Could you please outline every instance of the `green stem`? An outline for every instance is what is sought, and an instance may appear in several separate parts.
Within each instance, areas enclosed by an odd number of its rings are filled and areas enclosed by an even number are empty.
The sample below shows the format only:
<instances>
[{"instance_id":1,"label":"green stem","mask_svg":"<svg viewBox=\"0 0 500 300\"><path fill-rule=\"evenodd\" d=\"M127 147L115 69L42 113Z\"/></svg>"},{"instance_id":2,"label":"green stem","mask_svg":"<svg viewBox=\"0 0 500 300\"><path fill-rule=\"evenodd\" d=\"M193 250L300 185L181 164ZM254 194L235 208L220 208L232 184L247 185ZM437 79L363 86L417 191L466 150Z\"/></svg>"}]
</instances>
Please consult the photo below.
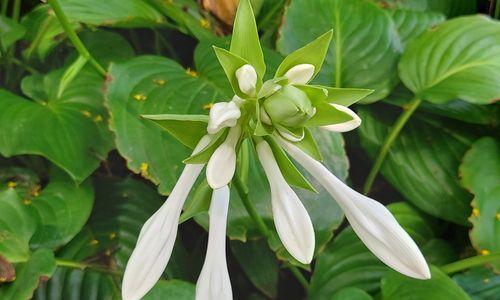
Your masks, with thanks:
<instances>
[{"instance_id":1,"label":"green stem","mask_svg":"<svg viewBox=\"0 0 500 300\"><path fill-rule=\"evenodd\" d=\"M309 287L309 284L307 280L297 267L292 265L289 265L288 267L292 273L304 289L307 291Z\"/></svg>"},{"instance_id":2,"label":"green stem","mask_svg":"<svg viewBox=\"0 0 500 300\"><path fill-rule=\"evenodd\" d=\"M89 264L82 262L67 260L58 258L57 260L56 258L56 265L60 267L70 268L75 269L84 270L86 269L98 272L103 273L119 276L123 276L123 273L119 271L111 270L103 266Z\"/></svg>"},{"instance_id":3,"label":"green stem","mask_svg":"<svg viewBox=\"0 0 500 300\"><path fill-rule=\"evenodd\" d=\"M1 14L2 16L6 16L7 14L7 12L9 0L2 0L1 10Z\"/></svg>"},{"instance_id":4,"label":"green stem","mask_svg":"<svg viewBox=\"0 0 500 300\"><path fill-rule=\"evenodd\" d=\"M22 61L14 57L7 58L15 64L24 69L30 73L32 74L36 74L39 73L38 71L26 64Z\"/></svg>"},{"instance_id":5,"label":"green stem","mask_svg":"<svg viewBox=\"0 0 500 300\"><path fill-rule=\"evenodd\" d=\"M246 209L248 213L252 219L255 223L260 232L261 232L266 239L269 235L269 230L263 219L259 215L253 204L249 198L248 194L248 190L244 188L244 185L237 174L234 178L233 183Z\"/></svg>"},{"instance_id":6,"label":"green stem","mask_svg":"<svg viewBox=\"0 0 500 300\"><path fill-rule=\"evenodd\" d=\"M495 4L495 8L494 17L496 19L500 19L500 1L498 0L497 0Z\"/></svg>"},{"instance_id":7,"label":"green stem","mask_svg":"<svg viewBox=\"0 0 500 300\"><path fill-rule=\"evenodd\" d=\"M445 265L440 268L443 272L449 275L460 271L474 267L479 266L495 261L500 261L500 253L494 253L494 254L474 256Z\"/></svg>"},{"instance_id":8,"label":"green stem","mask_svg":"<svg viewBox=\"0 0 500 300\"><path fill-rule=\"evenodd\" d=\"M48 0L48 2L53 9L62 26L68 37L79 53L82 56L88 60L91 64L102 76L106 77L106 72L104 68L93 58L80 39L71 25L67 17L63 11L60 4L58 0Z\"/></svg>"},{"instance_id":9,"label":"green stem","mask_svg":"<svg viewBox=\"0 0 500 300\"><path fill-rule=\"evenodd\" d=\"M370 191L374 181L381 167L390 148L395 140L398 136L404 126L415 111L421 103L421 99L415 97L408 105L404 107L404 111L398 118L395 123L392 127L389 134L386 138L378 154L374 164L365 182L363 191L366 196Z\"/></svg>"},{"instance_id":10,"label":"green stem","mask_svg":"<svg viewBox=\"0 0 500 300\"><path fill-rule=\"evenodd\" d=\"M21 0L15 0L14 2L12 14L12 19L17 22L19 21L20 14Z\"/></svg>"}]
</instances>

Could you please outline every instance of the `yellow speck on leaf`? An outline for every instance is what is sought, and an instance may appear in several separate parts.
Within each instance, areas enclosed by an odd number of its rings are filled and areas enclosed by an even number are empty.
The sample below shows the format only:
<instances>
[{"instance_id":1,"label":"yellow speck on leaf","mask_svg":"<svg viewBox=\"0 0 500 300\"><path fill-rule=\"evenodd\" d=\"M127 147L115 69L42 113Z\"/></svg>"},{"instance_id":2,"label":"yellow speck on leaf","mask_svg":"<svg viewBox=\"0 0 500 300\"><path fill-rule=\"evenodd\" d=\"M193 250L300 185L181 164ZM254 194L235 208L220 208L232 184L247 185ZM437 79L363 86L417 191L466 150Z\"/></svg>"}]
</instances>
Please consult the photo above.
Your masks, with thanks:
<instances>
[{"instance_id":1,"label":"yellow speck on leaf","mask_svg":"<svg viewBox=\"0 0 500 300\"><path fill-rule=\"evenodd\" d=\"M497 221L500 221L500 213L497 213L496 216Z\"/></svg>"},{"instance_id":2,"label":"yellow speck on leaf","mask_svg":"<svg viewBox=\"0 0 500 300\"><path fill-rule=\"evenodd\" d=\"M108 250L105 250L105 255L107 256L111 256L112 253L110 249L106 249Z\"/></svg>"},{"instance_id":3,"label":"yellow speck on leaf","mask_svg":"<svg viewBox=\"0 0 500 300\"><path fill-rule=\"evenodd\" d=\"M152 81L156 84L161 86L165 84L166 82L165 80L161 79L155 79Z\"/></svg>"},{"instance_id":4,"label":"yellow speck on leaf","mask_svg":"<svg viewBox=\"0 0 500 300\"><path fill-rule=\"evenodd\" d=\"M204 105L203 104L203 109L205 110L209 110L213 107L213 103L208 103Z\"/></svg>"},{"instance_id":5,"label":"yellow speck on leaf","mask_svg":"<svg viewBox=\"0 0 500 300\"><path fill-rule=\"evenodd\" d=\"M109 239L112 240L116 238L117 234L114 232L113 232L109 234Z\"/></svg>"},{"instance_id":6,"label":"yellow speck on leaf","mask_svg":"<svg viewBox=\"0 0 500 300\"><path fill-rule=\"evenodd\" d=\"M490 278L486 278L482 281L486 284L488 284L490 282Z\"/></svg>"},{"instance_id":7,"label":"yellow speck on leaf","mask_svg":"<svg viewBox=\"0 0 500 300\"><path fill-rule=\"evenodd\" d=\"M187 68L186 70L186 74L190 75L188 76L196 77L198 76L197 72L191 69L192 68Z\"/></svg>"},{"instance_id":8,"label":"yellow speck on leaf","mask_svg":"<svg viewBox=\"0 0 500 300\"><path fill-rule=\"evenodd\" d=\"M139 101L143 101L147 99L147 96L145 94L141 93L137 94L136 94L132 97L136 100Z\"/></svg>"},{"instance_id":9,"label":"yellow speck on leaf","mask_svg":"<svg viewBox=\"0 0 500 300\"><path fill-rule=\"evenodd\" d=\"M102 121L103 119L101 115L97 115L93 120L97 123Z\"/></svg>"},{"instance_id":10,"label":"yellow speck on leaf","mask_svg":"<svg viewBox=\"0 0 500 300\"><path fill-rule=\"evenodd\" d=\"M9 188L13 188L17 186L17 183L12 181L10 181L7 183L7 187Z\"/></svg>"},{"instance_id":11,"label":"yellow speck on leaf","mask_svg":"<svg viewBox=\"0 0 500 300\"><path fill-rule=\"evenodd\" d=\"M31 193L32 196L37 197L39 196L41 190L41 186L37 184L38 185L36 185L32 188L30 193Z\"/></svg>"},{"instance_id":12,"label":"yellow speck on leaf","mask_svg":"<svg viewBox=\"0 0 500 300\"><path fill-rule=\"evenodd\" d=\"M91 240L89 244L92 245L96 245L100 242L98 240L94 239L92 240Z\"/></svg>"},{"instance_id":13,"label":"yellow speck on leaf","mask_svg":"<svg viewBox=\"0 0 500 300\"><path fill-rule=\"evenodd\" d=\"M478 217L480 214L479 210L477 208L473 208L472 213L472 214L474 217Z\"/></svg>"},{"instance_id":14,"label":"yellow speck on leaf","mask_svg":"<svg viewBox=\"0 0 500 300\"><path fill-rule=\"evenodd\" d=\"M140 167L141 175L145 176L148 175L148 171L149 165L147 163L143 162Z\"/></svg>"},{"instance_id":15,"label":"yellow speck on leaf","mask_svg":"<svg viewBox=\"0 0 500 300\"><path fill-rule=\"evenodd\" d=\"M92 115L90 111L86 110L82 111L82 113L85 117L90 118Z\"/></svg>"},{"instance_id":16,"label":"yellow speck on leaf","mask_svg":"<svg viewBox=\"0 0 500 300\"><path fill-rule=\"evenodd\" d=\"M484 249L480 251L481 255L489 255L490 253L490 251L486 249Z\"/></svg>"},{"instance_id":17,"label":"yellow speck on leaf","mask_svg":"<svg viewBox=\"0 0 500 300\"><path fill-rule=\"evenodd\" d=\"M29 205L33 202L29 199L24 199L23 202L24 205Z\"/></svg>"},{"instance_id":18,"label":"yellow speck on leaf","mask_svg":"<svg viewBox=\"0 0 500 300\"><path fill-rule=\"evenodd\" d=\"M200 23L202 27L206 29L210 29L211 28L211 24L210 23L207 19L203 18L201 20L200 18Z\"/></svg>"}]
</instances>

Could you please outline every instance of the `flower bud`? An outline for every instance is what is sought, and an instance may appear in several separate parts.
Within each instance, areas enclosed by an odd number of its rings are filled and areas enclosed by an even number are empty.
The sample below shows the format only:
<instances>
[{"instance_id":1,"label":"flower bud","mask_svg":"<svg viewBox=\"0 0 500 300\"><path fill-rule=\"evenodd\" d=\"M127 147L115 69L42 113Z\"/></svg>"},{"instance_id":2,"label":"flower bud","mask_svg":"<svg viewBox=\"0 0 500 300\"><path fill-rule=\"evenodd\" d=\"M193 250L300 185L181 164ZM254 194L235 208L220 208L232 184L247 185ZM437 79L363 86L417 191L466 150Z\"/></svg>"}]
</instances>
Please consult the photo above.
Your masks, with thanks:
<instances>
[{"instance_id":1,"label":"flower bud","mask_svg":"<svg viewBox=\"0 0 500 300\"><path fill-rule=\"evenodd\" d=\"M237 78L240 90L245 94L251 96L255 94L256 85L257 81L257 75L255 70L251 65L247 64L236 70L235 74Z\"/></svg>"},{"instance_id":2,"label":"flower bud","mask_svg":"<svg viewBox=\"0 0 500 300\"><path fill-rule=\"evenodd\" d=\"M305 93L296 87L287 85L267 99L263 102L263 106L266 112L273 124L288 127L294 127L292 128L302 127L307 121L313 117L315 113L315 109Z\"/></svg>"},{"instance_id":3,"label":"flower bud","mask_svg":"<svg viewBox=\"0 0 500 300\"><path fill-rule=\"evenodd\" d=\"M314 74L315 69L314 65L310 64L299 64L289 69L284 75L284 76L288 78L289 82L289 84L307 84L312 78Z\"/></svg>"},{"instance_id":4,"label":"flower bud","mask_svg":"<svg viewBox=\"0 0 500 300\"><path fill-rule=\"evenodd\" d=\"M213 134L217 133L220 129L227 127L233 127L236 125L237 121L241 115L241 112L237 104L233 101L229 102L220 102L213 104L212 108L210 109L208 126L207 127L207 131L209 134Z\"/></svg>"}]
</instances>

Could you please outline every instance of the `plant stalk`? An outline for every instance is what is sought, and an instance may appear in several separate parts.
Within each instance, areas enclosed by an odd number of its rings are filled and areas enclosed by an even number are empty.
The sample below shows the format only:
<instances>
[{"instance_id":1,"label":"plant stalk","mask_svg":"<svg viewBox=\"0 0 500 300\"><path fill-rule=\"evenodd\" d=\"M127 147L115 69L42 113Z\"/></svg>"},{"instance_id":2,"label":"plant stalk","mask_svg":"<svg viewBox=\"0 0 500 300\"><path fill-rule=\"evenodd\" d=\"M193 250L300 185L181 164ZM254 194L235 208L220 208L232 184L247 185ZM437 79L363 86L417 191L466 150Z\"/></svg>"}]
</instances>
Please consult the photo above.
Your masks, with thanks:
<instances>
[{"instance_id":1,"label":"plant stalk","mask_svg":"<svg viewBox=\"0 0 500 300\"><path fill-rule=\"evenodd\" d=\"M9 0L2 0L1 9L1 14L2 16L6 16L7 14Z\"/></svg>"},{"instance_id":2,"label":"plant stalk","mask_svg":"<svg viewBox=\"0 0 500 300\"><path fill-rule=\"evenodd\" d=\"M52 7L57 17L68 37L79 53L82 56L87 59L94 68L104 77L106 76L106 72L104 68L95 60L86 48L82 41L79 38L75 31L72 27L67 17L63 11L60 4L58 0L48 0L49 5Z\"/></svg>"},{"instance_id":3,"label":"plant stalk","mask_svg":"<svg viewBox=\"0 0 500 300\"><path fill-rule=\"evenodd\" d=\"M98 272L103 273L109 274L117 276L123 276L122 272L108 269L108 268L101 266L97 265L89 264L82 262L67 260L58 258L57 260L56 258L56 265L60 267L61 267L84 270L87 269Z\"/></svg>"},{"instance_id":4,"label":"plant stalk","mask_svg":"<svg viewBox=\"0 0 500 300\"><path fill-rule=\"evenodd\" d=\"M18 22L20 17L21 0L14 0L14 3L12 13L12 19L16 22Z\"/></svg>"},{"instance_id":5,"label":"plant stalk","mask_svg":"<svg viewBox=\"0 0 500 300\"><path fill-rule=\"evenodd\" d=\"M408 105L404 107L404 111L398 118L392 127L381 148L380 149L374 164L365 182L363 189L364 194L367 195L370 191L376 177L388 153L390 148L409 119L421 103L422 100L418 98L414 98Z\"/></svg>"},{"instance_id":6,"label":"plant stalk","mask_svg":"<svg viewBox=\"0 0 500 300\"><path fill-rule=\"evenodd\" d=\"M495 8L494 17L496 19L500 19L500 1L498 0L497 0L495 4Z\"/></svg>"},{"instance_id":7,"label":"plant stalk","mask_svg":"<svg viewBox=\"0 0 500 300\"><path fill-rule=\"evenodd\" d=\"M309 284L307 280L304 276L300 271L298 267L292 265L288 265L289 270L290 270L295 277L304 289L307 291L309 287Z\"/></svg>"},{"instance_id":8,"label":"plant stalk","mask_svg":"<svg viewBox=\"0 0 500 300\"><path fill-rule=\"evenodd\" d=\"M495 261L500 261L500 253L493 253L495 254L484 255L480 255L471 257L464 259L445 265L440 268L443 272L449 275L460 271L474 267L479 266Z\"/></svg>"}]
</instances>

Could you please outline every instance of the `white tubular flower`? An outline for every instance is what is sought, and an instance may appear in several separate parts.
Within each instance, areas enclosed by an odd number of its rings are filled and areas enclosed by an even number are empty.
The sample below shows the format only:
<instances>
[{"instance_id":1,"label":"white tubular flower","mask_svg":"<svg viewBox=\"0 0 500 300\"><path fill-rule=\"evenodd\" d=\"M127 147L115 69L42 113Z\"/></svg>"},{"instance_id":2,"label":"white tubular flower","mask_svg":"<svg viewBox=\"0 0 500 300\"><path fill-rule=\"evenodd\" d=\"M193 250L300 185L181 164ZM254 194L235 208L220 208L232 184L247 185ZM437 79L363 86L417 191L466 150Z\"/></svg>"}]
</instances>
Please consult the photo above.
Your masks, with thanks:
<instances>
[{"instance_id":1,"label":"white tubular flower","mask_svg":"<svg viewBox=\"0 0 500 300\"><path fill-rule=\"evenodd\" d=\"M231 180L235 172L236 164L236 152L235 148L241 133L241 129L238 125L230 129L225 141L214 151L208 162L206 172L207 181L212 189L218 189L228 184Z\"/></svg>"},{"instance_id":2,"label":"white tubular flower","mask_svg":"<svg viewBox=\"0 0 500 300\"><path fill-rule=\"evenodd\" d=\"M418 247L412 239L398 223L394 217L384 205L353 190L332 174L328 169L292 144L282 140L281 143L285 150L301 165L318 180L340 205L353 229L366 246L383 262L390 267L403 274L418 279L427 279L431 277L428 265Z\"/></svg>"},{"instance_id":3,"label":"white tubular flower","mask_svg":"<svg viewBox=\"0 0 500 300\"><path fill-rule=\"evenodd\" d=\"M257 145L257 149L258 155L267 177L271 188L272 208L274 222L279 236L284 246L291 255L300 262L304 264L309 264L313 257L315 245L315 236L313 226L307 211L298 197L291 187L286 182L276 162L271 149L267 142L263 141Z\"/></svg>"},{"instance_id":4,"label":"white tubular flower","mask_svg":"<svg viewBox=\"0 0 500 300\"><path fill-rule=\"evenodd\" d=\"M307 84L312 78L314 74L315 69L314 65L310 64L299 64L289 69L284 75L284 76L288 78L289 82L289 84Z\"/></svg>"},{"instance_id":5,"label":"white tubular flower","mask_svg":"<svg viewBox=\"0 0 500 300\"><path fill-rule=\"evenodd\" d=\"M161 276L169 260L174 244L176 238L179 219L184 203L191 189L204 166L203 164L187 164L167 200L158 211L149 218L142 228L135 248L131 256L128 261L125 271L122 286L122 296L124 300L138 300L144 296L156 283ZM194 154L200 151L209 144L210 140L209 136L204 136L200 141L193 152Z\"/></svg>"},{"instance_id":6,"label":"white tubular flower","mask_svg":"<svg viewBox=\"0 0 500 300\"><path fill-rule=\"evenodd\" d=\"M326 126L322 126L321 128L329 131L338 132L345 132L350 131L360 126L360 125L362 121L357 114L347 107L342 105L336 104L331 103L330 105L334 106L337 110L341 111L350 115L353 119L349 121L337 124L328 125Z\"/></svg>"},{"instance_id":7,"label":"white tubular flower","mask_svg":"<svg viewBox=\"0 0 500 300\"><path fill-rule=\"evenodd\" d=\"M257 74L253 66L246 64L236 70L235 74L238 81L239 87L241 91L245 94L250 96L254 96L255 94L256 87L257 81Z\"/></svg>"},{"instance_id":8,"label":"white tubular flower","mask_svg":"<svg viewBox=\"0 0 500 300\"><path fill-rule=\"evenodd\" d=\"M229 102L220 102L213 104L212 108L210 109L209 120L207 128L207 132L210 134L215 134L221 129L227 127L234 127L241 115L241 112L238 106L233 100Z\"/></svg>"},{"instance_id":9,"label":"white tubular flower","mask_svg":"<svg viewBox=\"0 0 500 300\"><path fill-rule=\"evenodd\" d=\"M223 187L213 191L209 213L210 220L209 229L209 237L205 261L196 285L196 300L232 300L232 290L226 260L226 227L230 192L228 186Z\"/></svg>"}]
</instances>

